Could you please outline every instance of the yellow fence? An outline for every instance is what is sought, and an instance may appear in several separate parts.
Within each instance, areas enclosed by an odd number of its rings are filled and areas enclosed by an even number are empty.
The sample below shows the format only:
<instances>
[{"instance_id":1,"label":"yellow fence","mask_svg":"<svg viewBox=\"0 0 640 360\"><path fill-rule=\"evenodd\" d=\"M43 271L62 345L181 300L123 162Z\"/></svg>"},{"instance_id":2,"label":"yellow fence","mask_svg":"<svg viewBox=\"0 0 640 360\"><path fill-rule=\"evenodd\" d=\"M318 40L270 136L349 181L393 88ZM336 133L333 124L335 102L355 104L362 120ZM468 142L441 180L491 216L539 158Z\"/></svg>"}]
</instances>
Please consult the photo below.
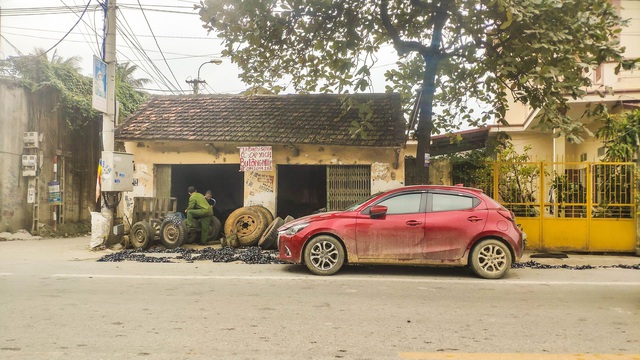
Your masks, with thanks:
<instances>
[{"instance_id":1,"label":"yellow fence","mask_svg":"<svg viewBox=\"0 0 640 360\"><path fill-rule=\"evenodd\" d=\"M491 171L492 185L482 189L516 214L517 221L528 235L527 249L551 251L605 252L634 252L636 247L636 211L637 177L635 163L612 163L564 162L548 163L544 162L506 163L495 162Z\"/></svg>"}]
</instances>

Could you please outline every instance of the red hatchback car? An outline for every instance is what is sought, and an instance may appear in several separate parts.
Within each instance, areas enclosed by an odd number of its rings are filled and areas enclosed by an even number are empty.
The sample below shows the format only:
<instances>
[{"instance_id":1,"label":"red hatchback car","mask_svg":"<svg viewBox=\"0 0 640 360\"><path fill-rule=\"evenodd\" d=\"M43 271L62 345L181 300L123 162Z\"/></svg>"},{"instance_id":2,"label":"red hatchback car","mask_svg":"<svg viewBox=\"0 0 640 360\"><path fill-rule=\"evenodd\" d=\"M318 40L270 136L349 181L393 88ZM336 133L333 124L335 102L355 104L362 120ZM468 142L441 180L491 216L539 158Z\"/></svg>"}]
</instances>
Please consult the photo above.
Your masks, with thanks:
<instances>
[{"instance_id":1,"label":"red hatchback car","mask_svg":"<svg viewBox=\"0 0 640 360\"><path fill-rule=\"evenodd\" d=\"M290 263L305 264L312 273L320 275L333 275L346 263L355 264L454 266L469 266L480 277L491 279L502 278L509 270L513 262L520 259L524 250L525 234L516 226L514 214L478 189L455 186L442 186L420 185L400 188L377 194L343 211L321 213L299 218L280 227L278 239L279 259Z\"/></svg>"}]
</instances>

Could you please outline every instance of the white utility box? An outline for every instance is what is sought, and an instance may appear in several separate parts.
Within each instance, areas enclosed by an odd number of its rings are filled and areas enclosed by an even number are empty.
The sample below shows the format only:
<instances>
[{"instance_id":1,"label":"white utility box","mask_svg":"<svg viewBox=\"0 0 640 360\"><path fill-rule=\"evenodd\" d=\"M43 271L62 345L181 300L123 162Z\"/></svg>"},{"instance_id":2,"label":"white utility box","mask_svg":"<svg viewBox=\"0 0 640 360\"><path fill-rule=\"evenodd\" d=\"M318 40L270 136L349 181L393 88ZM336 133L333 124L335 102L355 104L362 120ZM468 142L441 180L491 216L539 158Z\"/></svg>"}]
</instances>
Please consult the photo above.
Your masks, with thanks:
<instances>
[{"instance_id":1,"label":"white utility box","mask_svg":"<svg viewBox=\"0 0 640 360\"><path fill-rule=\"evenodd\" d=\"M24 148L38 148L39 146L39 136L38 132L24 132L23 138Z\"/></svg>"},{"instance_id":2,"label":"white utility box","mask_svg":"<svg viewBox=\"0 0 640 360\"><path fill-rule=\"evenodd\" d=\"M22 155L22 170L23 176L36 176L37 172L38 160L38 156L36 155Z\"/></svg>"},{"instance_id":3,"label":"white utility box","mask_svg":"<svg viewBox=\"0 0 640 360\"><path fill-rule=\"evenodd\" d=\"M133 191L133 172L134 168L133 163L133 154L111 151L103 151L101 157L101 191L106 192L124 192Z\"/></svg>"}]
</instances>

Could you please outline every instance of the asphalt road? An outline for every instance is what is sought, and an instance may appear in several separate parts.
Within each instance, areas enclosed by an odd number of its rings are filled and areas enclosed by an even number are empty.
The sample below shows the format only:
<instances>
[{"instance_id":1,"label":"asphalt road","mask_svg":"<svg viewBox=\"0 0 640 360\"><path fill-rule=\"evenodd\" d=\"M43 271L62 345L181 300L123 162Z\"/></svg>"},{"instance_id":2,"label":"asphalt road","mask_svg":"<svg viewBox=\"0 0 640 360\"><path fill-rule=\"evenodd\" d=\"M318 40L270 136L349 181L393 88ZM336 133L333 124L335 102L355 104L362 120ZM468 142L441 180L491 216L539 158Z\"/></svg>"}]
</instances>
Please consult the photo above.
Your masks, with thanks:
<instances>
[{"instance_id":1,"label":"asphalt road","mask_svg":"<svg viewBox=\"0 0 640 360\"><path fill-rule=\"evenodd\" d=\"M301 266L202 262L180 263L96 262L97 254L81 249L58 251L55 241L41 242L0 242L0 359L585 359L640 359L640 271L615 268L574 271L562 269L512 269L507 278L495 281L478 279L465 269L350 267L331 277L312 276Z\"/></svg>"}]
</instances>

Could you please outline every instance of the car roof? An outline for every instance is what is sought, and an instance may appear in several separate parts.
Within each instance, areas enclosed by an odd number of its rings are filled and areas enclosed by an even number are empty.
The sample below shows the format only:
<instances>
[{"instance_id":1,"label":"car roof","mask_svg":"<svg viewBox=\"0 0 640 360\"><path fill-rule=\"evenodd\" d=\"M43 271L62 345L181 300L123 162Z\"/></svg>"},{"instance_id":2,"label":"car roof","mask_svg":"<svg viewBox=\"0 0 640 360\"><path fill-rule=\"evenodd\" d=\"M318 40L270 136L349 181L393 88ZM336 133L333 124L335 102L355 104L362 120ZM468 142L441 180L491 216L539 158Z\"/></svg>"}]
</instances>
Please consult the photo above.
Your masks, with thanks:
<instances>
[{"instance_id":1,"label":"car roof","mask_svg":"<svg viewBox=\"0 0 640 360\"><path fill-rule=\"evenodd\" d=\"M484 192L482 190L477 188L465 187L461 185L450 186L448 185L410 185L391 190L391 192L412 191L419 191L440 190L457 191L462 190L479 194Z\"/></svg>"}]
</instances>

